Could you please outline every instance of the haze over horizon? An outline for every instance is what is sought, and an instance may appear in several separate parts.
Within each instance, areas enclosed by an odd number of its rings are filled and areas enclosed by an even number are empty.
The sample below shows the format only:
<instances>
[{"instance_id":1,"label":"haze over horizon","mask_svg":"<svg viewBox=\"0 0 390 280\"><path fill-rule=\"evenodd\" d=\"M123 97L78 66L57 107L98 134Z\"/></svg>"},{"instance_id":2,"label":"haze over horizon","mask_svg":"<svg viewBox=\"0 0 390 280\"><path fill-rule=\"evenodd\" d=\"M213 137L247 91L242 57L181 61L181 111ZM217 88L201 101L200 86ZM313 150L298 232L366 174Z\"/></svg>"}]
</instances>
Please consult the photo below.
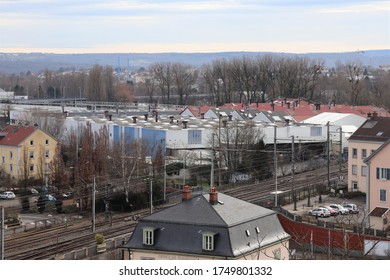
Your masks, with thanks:
<instances>
[{"instance_id":1,"label":"haze over horizon","mask_svg":"<svg viewBox=\"0 0 390 280\"><path fill-rule=\"evenodd\" d=\"M111 53L200 53L235 52L328 53L362 51L371 50L387 50L390 46L390 2L386 0L369 1L365 0L291 1L287 0L203 1L174 0L162 1L153 0L137 1L110 1L88 0L82 2L73 0L64 1L28 0L11 1L7 0L0 0L0 32L4 38L0 45L0 53L43 53L66 54Z\"/></svg>"}]
</instances>

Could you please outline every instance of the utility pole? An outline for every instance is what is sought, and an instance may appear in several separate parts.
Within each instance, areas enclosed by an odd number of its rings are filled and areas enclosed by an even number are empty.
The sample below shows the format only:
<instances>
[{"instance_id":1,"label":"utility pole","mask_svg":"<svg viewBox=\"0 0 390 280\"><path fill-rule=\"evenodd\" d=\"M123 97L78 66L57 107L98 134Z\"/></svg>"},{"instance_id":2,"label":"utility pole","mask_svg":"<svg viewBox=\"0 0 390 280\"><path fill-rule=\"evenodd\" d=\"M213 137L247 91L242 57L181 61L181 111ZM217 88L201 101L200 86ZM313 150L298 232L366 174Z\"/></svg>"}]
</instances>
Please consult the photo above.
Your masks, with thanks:
<instances>
[{"instance_id":1,"label":"utility pole","mask_svg":"<svg viewBox=\"0 0 390 280\"><path fill-rule=\"evenodd\" d=\"M211 166L210 183L210 191L214 184L214 139L215 135L216 134L212 133L212 142L211 159Z\"/></svg>"},{"instance_id":2,"label":"utility pole","mask_svg":"<svg viewBox=\"0 0 390 280\"><path fill-rule=\"evenodd\" d=\"M154 213L153 212L153 206L152 201L153 203L152 198L153 200L152 185L152 179L150 179L150 214Z\"/></svg>"},{"instance_id":3,"label":"utility pole","mask_svg":"<svg viewBox=\"0 0 390 280\"><path fill-rule=\"evenodd\" d=\"M292 158L291 156L292 164L292 191L294 207L294 211L297 211L297 205L295 189L294 174L295 176L295 158L294 141L295 137L294 136L290 136L292 137Z\"/></svg>"},{"instance_id":4,"label":"utility pole","mask_svg":"<svg viewBox=\"0 0 390 280\"><path fill-rule=\"evenodd\" d=\"M95 209L96 201L96 180L94 175L93 187L92 196L92 232L95 232L96 226L96 213Z\"/></svg>"},{"instance_id":5,"label":"utility pole","mask_svg":"<svg viewBox=\"0 0 390 280\"><path fill-rule=\"evenodd\" d=\"M326 125L327 127L327 168L328 186L328 190L330 190L330 127L329 120Z\"/></svg>"},{"instance_id":6,"label":"utility pole","mask_svg":"<svg viewBox=\"0 0 390 280\"><path fill-rule=\"evenodd\" d=\"M221 177L222 159L221 155L222 157L221 151L222 153L221 144L221 122L222 114L219 114L219 137L218 135L219 143L218 147L219 153L219 159L218 170L219 184L219 188L220 188L222 184Z\"/></svg>"},{"instance_id":7,"label":"utility pole","mask_svg":"<svg viewBox=\"0 0 390 280\"><path fill-rule=\"evenodd\" d=\"M4 223L5 217L4 210L4 206L1 206L0 221L0 248L0 260L4 260Z\"/></svg>"},{"instance_id":8,"label":"utility pole","mask_svg":"<svg viewBox=\"0 0 390 280\"><path fill-rule=\"evenodd\" d=\"M166 196L166 184L167 179L166 164L166 148L165 150L164 157L163 161L164 159L164 171L163 169L164 174L164 178L163 181L164 179L163 190L163 196L164 202L165 204Z\"/></svg>"},{"instance_id":9,"label":"utility pole","mask_svg":"<svg viewBox=\"0 0 390 280\"><path fill-rule=\"evenodd\" d=\"M342 133L342 128L340 125L340 135L339 142L340 140L339 152L340 156L339 161L339 172L343 171L342 170L343 154L342 139L343 139L342 135L343 131Z\"/></svg>"},{"instance_id":10,"label":"utility pole","mask_svg":"<svg viewBox=\"0 0 390 280\"><path fill-rule=\"evenodd\" d=\"M276 147L277 131L277 127L275 124L274 129L274 155L275 177L275 207L279 206L278 205L278 183L277 178L278 180L277 171L277 151Z\"/></svg>"}]
</instances>

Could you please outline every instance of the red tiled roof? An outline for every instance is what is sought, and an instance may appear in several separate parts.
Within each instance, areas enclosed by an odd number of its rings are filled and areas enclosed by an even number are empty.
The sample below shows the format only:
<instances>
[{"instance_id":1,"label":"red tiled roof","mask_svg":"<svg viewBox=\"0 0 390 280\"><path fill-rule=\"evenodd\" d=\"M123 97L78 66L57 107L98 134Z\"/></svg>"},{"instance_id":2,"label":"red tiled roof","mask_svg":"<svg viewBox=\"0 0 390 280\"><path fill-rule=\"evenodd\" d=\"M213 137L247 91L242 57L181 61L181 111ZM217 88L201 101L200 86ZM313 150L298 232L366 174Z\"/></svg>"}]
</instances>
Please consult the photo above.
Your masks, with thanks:
<instances>
[{"instance_id":1,"label":"red tiled roof","mask_svg":"<svg viewBox=\"0 0 390 280\"><path fill-rule=\"evenodd\" d=\"M195 117L199 117L198 113L205 113L211 108L215 108L211 106L207 106L203 105L201 106L188 106L179 114L182 114L187 108Z\"/></svg>"},{"instance_id":2,"label":"red tiled roof","mask_svg":"<svg viewBox=\"0 0 390 280\"><path fill-rule=\"evenodd\" d=\"M10 125L0 131L0 145L16 146L23 142L27 137L34 133L35 129L34 127L28 126L24 126ZM6 134L4 137L1 135Z\"/></svg>"}]
</instances>

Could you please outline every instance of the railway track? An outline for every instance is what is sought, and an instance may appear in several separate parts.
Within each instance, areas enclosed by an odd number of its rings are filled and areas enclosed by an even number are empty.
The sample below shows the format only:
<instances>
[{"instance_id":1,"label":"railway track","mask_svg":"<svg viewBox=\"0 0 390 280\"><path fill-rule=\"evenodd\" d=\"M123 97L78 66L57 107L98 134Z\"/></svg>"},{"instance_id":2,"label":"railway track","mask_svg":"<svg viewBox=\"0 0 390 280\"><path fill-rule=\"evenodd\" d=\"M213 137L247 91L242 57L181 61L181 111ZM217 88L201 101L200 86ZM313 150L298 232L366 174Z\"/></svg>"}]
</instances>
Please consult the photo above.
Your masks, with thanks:
<instances>
[{"instance_id":1,"label":"railway track","mask_svg":"<svg viewBox=\"0 0 390 280\"><path fill-rule=\"evenodd\" d=\"M228 189L221 192L226 194L246 201L253 202L257 202L265 198L270 197L270 193L275 191L275 180L271 179L272 180L262 181L258 183L237 187L233 189ZM327 168L320 169L295 175L294 178L294 186L296 190L306 188L312 185L319 184L323 184L327 183L328 179L328 175ZM292 183L292 179L291 175L278 178L278 191L290 191L293 187ZM345 166L340 174L339 165L331 165L330 168L329 177L331 181L337 180L340 176L345 176L347 173Z\"/></svg>"},{"instance_id":2,"label":"railway track","mask_svg":"<svg viewBox=\"0 0 390 280\"><path fill-rule=\"evenodd\" d=\"M107 239L124 235L130 234L136 226L135 216L140 217L147 215L150 211L146 209L141 211L131 213L118 213L113 216L111 222L106 221L103 216L97 216L96 232L92 234L90 219L84 219L83 222L75 221L71 223L54 225L49 228L16 234L5 239L5 258L11 260L53 259L57 255L63 254L78 249L89 246L95 243L95 233L102 233ZM270 196L271 192L275 191L275 180L269 180L253 184L233 188L220 191L231 196L254 203ZM297 174L294 179L295 189L305 188L311 185L322 183L326 183L328 178L327 169L323 168L314 171ZM278 191L289 191L292 187L291 175L278 178ZM340 174L338 165L332 165L330 168L330 179L335 180L341 175L345 175L347 172L345 166Z\"/></svg>"},{"instance_id":3,"label":"railway track","mask_svg":"<svg viewBox=\"0 0 390 280\"><path fill-rule=\"evenodd\" d=\"M19 234L5 239L5 258L11 260L53 259L57 254L61 254L90 245L95 243L95 234L102 233L107 239L113 237L131 233L137 222L132 217L137 216L141 217L149 214L148 210L144 210L135 213L117 214L112 220L110 224L102 218L96 223L96 233L91 232L91 225L84 222L64 225L64 224L55 225L49 228Z\"/></svg>"}]
</instances>

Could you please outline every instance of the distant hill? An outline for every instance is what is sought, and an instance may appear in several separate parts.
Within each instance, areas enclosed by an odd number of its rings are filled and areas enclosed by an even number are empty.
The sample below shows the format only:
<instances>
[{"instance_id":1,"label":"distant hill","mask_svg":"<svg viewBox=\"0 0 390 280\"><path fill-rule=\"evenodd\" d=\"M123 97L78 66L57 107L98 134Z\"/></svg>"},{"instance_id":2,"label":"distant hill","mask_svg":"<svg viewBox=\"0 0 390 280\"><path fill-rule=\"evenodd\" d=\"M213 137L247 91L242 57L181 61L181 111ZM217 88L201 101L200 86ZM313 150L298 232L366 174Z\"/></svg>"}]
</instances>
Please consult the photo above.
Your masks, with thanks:
<instances>
[{"instance_id":1,"label":"distant hill","mask_svg":"<svg viewBox=\"0 0 390 280\"><path fill-rule=\"evenodd\" d=\"M10 74L30 71L33 72L40 72L46 68L55 71L61 69L80 69L91 68L95 63L103 66L109 65L116 69L118 65L118 59L119 57L121 67L126 68L130 65L131 70L135 70L141 67L147 67L151 64L157 62L176 62L187 63L199 67L214 60L222 58L230 59L229 58L246 56L251 57L267 54L272 54L278 56L291 56L306 57L314 59L323 59L327 67L333 67L337 61L345 62L358 60L364 65L376 68L382 65L390 65L390 50L369 50L371 51L359 52L329 53L309 53L305 54L283 53L259 52L231 52L209 53L116 53L86 54L61 54L39 53L0 53L0 73Z\"/></svg>"}]
</instances>

